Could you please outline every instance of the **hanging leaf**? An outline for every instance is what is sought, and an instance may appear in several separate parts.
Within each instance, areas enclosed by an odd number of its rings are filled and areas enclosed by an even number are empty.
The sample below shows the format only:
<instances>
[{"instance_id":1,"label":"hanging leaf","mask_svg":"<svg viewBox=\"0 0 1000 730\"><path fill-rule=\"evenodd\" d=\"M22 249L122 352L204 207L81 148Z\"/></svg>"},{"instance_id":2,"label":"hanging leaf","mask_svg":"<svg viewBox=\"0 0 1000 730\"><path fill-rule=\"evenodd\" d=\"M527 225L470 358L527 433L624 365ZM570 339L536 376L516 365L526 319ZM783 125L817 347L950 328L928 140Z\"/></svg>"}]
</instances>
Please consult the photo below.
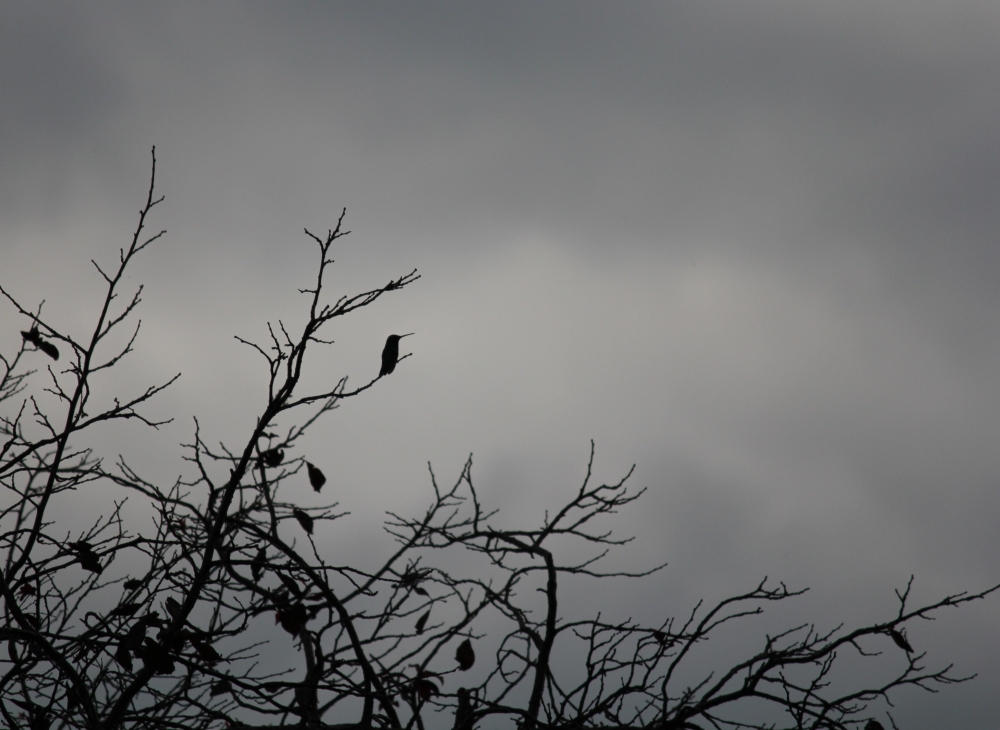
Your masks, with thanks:
<instances>
[{"instance_id":1,"label":"hanging leaf","mask_svg":"<svg viewBox=\"0 0 1000 730\"><path fill-rule=\"evenodd\" d=\"M414 681L414 688L423 701L425 701L432 696L439 694L439 687L432 681L425 678L419 678Z\"/></svg>"},{"instance_id":2,"label":"hanging leaf","mask_svg":"<svg viewBox=\"0 0 1000 730\"><path fill-rule=\"evenodd\" d=\"M293 595L297 598L302 598L302 590L296 581L292 578L278 571L278 576L282 583L289 591Z\"/></svg>"},{"instance_id":3,"label":"hanging leaf","mask_svg":"<svg viewBox=\"0 0 1000 730\"><path fill-rule=\"evenodd\" d=\"M322 471L309 462L306 463L309 481L314 491L319 492L326 482L326 478Z\"/></svg>"},{"instance_id":4,"label":"hanging leaf","mask_svg":"<svg viewBox=\"0 0 1000 730\"><path fill-rule=\"evenodd\" d=\"M474 718L472 702L469 691L466 688L462 687L457 690L457 706L455 716L454 730L472 730Z\"/></svg>"},{"instance_id":5,"label":"hanging leaf","mask_svg":"<svg viewBox=\"0 0 1000 730\"><path fill-rule=\"evenodd\" d=\"M654 638L659 644L665 648L668 648L674 644L674 640L665 632L658 630L654 630L652 634Z\"/></svg>"},{"instance_id":6,"label":"hanging leaf","mask_svg":"<svg viewBox=\"0 0 1000 730\"><path fill-rule=\"evenodd\" d=\"M124 640L119 645L114 657L118 663L131 673L133 670L133 663L129 648Z\"/></svg>"},{"instance_id":7,"label":"hanging leaf","mask_svg":"<svg viewBox=\"0 0 1000 730\"><path fill-rule=\"evenodd\" d=\"M147 624L145 620L139 619L131 628L122 640L121 645L130 650L135 650L141 647L146 634Z\"/></svg>"},{"instance_id":8,"label":"hanging leaf","mask_svg":"<svg viewBox=\"0 0 1000 730\"><path fill-rule=\"evenodd\" d=\"M147 637L142 648L141 655L142 660L145 666L151 669L156 675L165 675L172 674L175 669L175 665L167 651L151 638Z\"/></svg>"},{"instance_id":9,"label":"hanging leaf","mask_svg":"<svg viewBox=\"0 0 1000 730\"><path fill-rule=\"evenodd\" d=\"M200 659L212 665L223 659L214 647L209 644L198 642L192 642L195 649Z\"/></svg>"},{"instance_id":10,"label":"hanging leaf","mask_svg":"<svg viewBox=\"0 0 1000 730\"><path fill-rule=\"evenodd\" d=\"M259 463L271 468L276 467L283 461L284 455L284 450L277 448L273 448L262 452L259 458Z\"/></svg>"},{"instance_id":11,"label":"hanging leaf","mask_svg":"<svg viewBox=\"0 0 1000 730\"><path fill-rule=\"evenodd\" d=\"M309 535L313 534L314 523L313 518L303 511L297 508L293 509L293 515L302 527Z\"/></svg>"},{"instance_id":12,"label":"hanging leaf","mask_svg":"<svg viewBox=\"0 0 1000 730\"><path fill-rule=\"evenodd\" d=\"M913 648L912 647L904 635L894 628L890 628L888 632L895 644L909 654L913 652Z\"/></svg>"},{"instance_id":13,"label":"hanging leaf","mask_svg":"<svg viewBox=\"0 0 1000 730\"><path fill-rule=\"evenodd\" d=\"M264 569L266 561L266 549L262 545L251 563L251 569L252 575L255 581L258 581Z\"/></svg>"},{"instance_id":14,"label":"hanging leaf","mask_svg":"<svg viewBox=\"0 0 1000 730\"><path fill-rule=\"evenodd\" d=\"M224 678L214 683L210 690L210 696L216 696L227 693L231 693L233 688L229 679Z\"/></svg>"},{"instance_id":15,"label":"hanging leaf","mask_svg":"<svg viewBox=\"0 0 1000 730\"><path fill-rule=\"evenodd\" d=\"M283 607L276 612L276 623L280 623L283 629L293 636L297 637L308 619L308 614L302 603L297 603Z\"/></svg>"},{"instance_id":16,"label":"hanging leaf","mask_svg":"<svg viewBox=\"0 0 1000 730\"><path fill-rule=\"evenodd\" d=\"M457 648L455 657L459 664L459 668L464 671L468 670L474 665L475 659L475 654L470 641L467 637Z\"/></svg>"},{"instance_id":17,"label":"hanging leaf","mask_svg":"<svg viewBox=\"0 0 1000 730\"><path fill-rule=\"evenodd\" d=\"M96 554L89 551L81 551L78 557L81 567L88 571L95 573L99 575L103 572L103 568Z\"/></svg>"},{"instance_id":18,"label":"hanging leaf","mask_svg":"<svg viewBox=\"0 0 1000 730\"><path fill-rule=\"evenodd\" d=\"M141 604L136 602L128 602L120 605L111 611L109 615L113 617L129 617L135 614L141 606Z\"/></svg>"},{"instance_id":19,"label":"hanging leaf","mask_svg":"<svg viewBox=\"0 0 1000 730\"><path fill-rule=\"evenodd\" d=\"M59 360L59 352L55 345L43 340L39 340L38 346L43 352L55 360Z\"/></svg>"},{"instance_id":20,"label":"hanging leaf","mask_svg":"<svg viewBox=\"0 0 1000 730\"><path fill-rule=\"evenodd\" d=\"M417 635L421 635L424 630L430 614L429 610L419 618L415 624L415 628Z\"/></svg>"},{"instance_id":21,"label":"hanging leaf","mask_svg":"<svg viewBox=\"0 0 1000 730\"><path fill-rule=\"evenodd\" d=\"M165 605L168 612L172 618L176 618L181 612L181 605L172 597L167 597L165 601Z\"/></svg>"}]
</instances>

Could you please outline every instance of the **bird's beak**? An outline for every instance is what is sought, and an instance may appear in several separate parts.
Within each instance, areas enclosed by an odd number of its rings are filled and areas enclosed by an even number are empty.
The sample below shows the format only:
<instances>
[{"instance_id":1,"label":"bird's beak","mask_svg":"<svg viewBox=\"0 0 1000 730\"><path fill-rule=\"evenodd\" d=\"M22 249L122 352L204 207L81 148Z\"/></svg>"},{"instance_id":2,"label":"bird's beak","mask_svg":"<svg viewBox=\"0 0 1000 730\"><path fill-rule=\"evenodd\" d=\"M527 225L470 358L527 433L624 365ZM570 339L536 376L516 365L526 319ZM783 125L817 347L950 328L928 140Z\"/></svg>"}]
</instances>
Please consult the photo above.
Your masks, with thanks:
<instances>
[{"instance_id":1,"label":"bird's beak","mask_svg":"<svg viewBox=\"0 0 1000 730\"><path fill-rule=\"evenodd\" d=\"M409 334L399 335L400 339L404 337L409 336L414 334L416 333L407 333Z\"/></svg>"}]
</instances>

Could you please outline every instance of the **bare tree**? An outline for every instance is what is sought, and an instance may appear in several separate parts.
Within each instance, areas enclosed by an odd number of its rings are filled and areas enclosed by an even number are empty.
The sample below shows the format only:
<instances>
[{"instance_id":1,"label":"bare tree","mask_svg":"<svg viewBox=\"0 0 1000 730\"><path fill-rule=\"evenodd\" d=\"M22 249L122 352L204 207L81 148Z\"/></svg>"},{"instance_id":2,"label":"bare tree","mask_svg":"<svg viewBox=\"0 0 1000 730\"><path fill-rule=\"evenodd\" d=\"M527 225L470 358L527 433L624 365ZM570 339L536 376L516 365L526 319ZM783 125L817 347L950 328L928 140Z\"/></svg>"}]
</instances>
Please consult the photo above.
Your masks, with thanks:
<instances>
[{"instance_id":1,"label":"bare tree","mask_svg":"<svg viewBox=\"0 0 1000 730\"><path fill-rule=\"evenodd\" d=\"M592 482L593 448L583 484L558 510L525 527L501 527L501 516L484 506L473 484L471 457L453 485L442 488L431 471L429 507L421 516L390 513L385 527L396 547L379 565L337 565L320 553L313 531L346 515L335 507L303 508L290 499L307 482L318 492L326 484L321 465L293 455L305 432L345 399L359 396L394 371L400 337L388 340L379 377L351 389L345 375L327 392L301 392L307 352L322 344L323 326L417 281L416 270L361 293L329 298L324 283L345 215L323 237L305 232L319 251L315 280L299 291L307 298L305 327L294 333L278 322L265 345L241 340L267 363L266 404L239 448L211 447L197 424L184 452L188 476L168 485L140 475L122 455L111 464L79 443L83 433L100 423L126 419L157 428L142 408L176 378L98 407L91 400L96 375L117 366L137 343L137 324L122 347L112 349L112 334L130 327L143 290L123 293L125 271L164 233L146 234L147 221L155 206L155 153L148 195L133 237L111 268L94 263L106 291L92 331L85 336L65 331L0 287L0 291L24 324L20 351L0 358L0 484L3 618L0 622L0 712L9 728L324 728L412 728L516 725L523 728L856 728L873 719L869 704L910 685L929 690L970 679L945 668L929 669L905 636L905 625L997 591L953 594L931 604L910 606L910 586L898 594L899 610L879 623L852 629L801 625L761 639L757 653L703 677L687 667L697 646L717 635L719 628L803 593L767 581L711 606L699 603L685 617L648 624L567 610L559 601L566 580L603 582L617 578L653 580L661 566L633 574L602 571L602 559L623 542L606 527L607 519L643 496L628 486L631 471L613 485ZM71 535L55 518L93 490L135 497L149 508L141 518L126 519L121 499L88 528ZM888 650L906 653L903 671L857 687L832 675L843 653L865 662ZM260 660L265 645L294 645L298 651L287 668ZM275 420L293 413L296 425L277 435Z\"/></svg>"}]
</instances>

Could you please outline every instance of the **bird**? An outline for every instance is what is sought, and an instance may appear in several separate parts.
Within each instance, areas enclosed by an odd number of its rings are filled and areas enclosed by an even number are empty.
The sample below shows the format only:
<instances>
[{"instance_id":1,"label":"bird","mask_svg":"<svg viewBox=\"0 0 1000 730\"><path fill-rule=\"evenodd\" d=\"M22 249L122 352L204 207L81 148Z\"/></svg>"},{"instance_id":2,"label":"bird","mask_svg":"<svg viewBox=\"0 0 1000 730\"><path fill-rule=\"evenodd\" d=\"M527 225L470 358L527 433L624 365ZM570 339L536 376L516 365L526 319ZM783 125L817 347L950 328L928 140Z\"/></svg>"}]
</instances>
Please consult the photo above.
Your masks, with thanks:
<instances>
[{"instance_id":1,"label":"bird","mask_svg":"<svg viewBox=\"0 0 1000 730\"><path fill-rule=\"evenodd\" d=\"M867 722L864 730L884 730L884 726L876 720L872 719Z\"/></svg>"},{"instance_id":2,"label":"bird","mask_svg":"<svg viewBox=\"0 0 1000 730\"><path fill-rule=\"evenodd\" d=\"M397 335L393 334L388 336L385 346L382 352L382 363L379 377L391 374L394 370L399 358L399 340L415 333L409 333L402 335Z\"/></svg>"}]
</instances>

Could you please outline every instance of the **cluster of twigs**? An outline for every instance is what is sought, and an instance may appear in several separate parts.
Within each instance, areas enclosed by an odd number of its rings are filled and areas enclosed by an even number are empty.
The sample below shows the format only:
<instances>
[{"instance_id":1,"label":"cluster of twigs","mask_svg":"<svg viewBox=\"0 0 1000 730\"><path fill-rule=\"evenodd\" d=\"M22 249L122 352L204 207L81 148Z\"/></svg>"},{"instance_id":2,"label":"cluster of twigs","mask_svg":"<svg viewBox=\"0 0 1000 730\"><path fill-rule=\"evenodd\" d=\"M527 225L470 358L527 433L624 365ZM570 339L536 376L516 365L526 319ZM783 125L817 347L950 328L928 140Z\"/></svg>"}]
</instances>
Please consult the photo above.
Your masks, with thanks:
<instances>
[{"instance_id":1,"label":"cluster of twigs","mask_svg":"<svg viewBox=\"0 0 1000 730\"><path fill-rule=\"evenodd\" d=\"M132 320L142 289L116 309L124 272L161 233L145 236L146 219L155 206L153 175L136 232L111 272L95 264L107 289L91 335L79 340L0 290L26 324L20 350L11 358L0 356L0 488L0 549L2 553L0 640L0 714L9 728L157 728L290 727L425 728L426 723L461 730L512 723L525 728L856 728L871 717L868 706L910 684L927 690L969 678L927 668L904 634L906 623L985 596L994 590L957 594L918 608L908 606L909 586L899 594L899 611L885 621L848 631L799 626L763 640L757 653L689 684L683 669L694 651L720 628L803 592L766 582L710 607L698 604L685 619L644 625L631 620L607 621L590 606L570 612L560 602L560 585L568 575L577 579L648 578L664 566L636 573L602 572L600 560L623 541L608 532L603 521L642 496L626 483L593 484L593 449L583 485L562 507L530 528L497 527L499 515L484 508L472 481L471 458L451 488L440 488L432 471L433 498L425 514L416 518L390 513L386 528L397 548L378 565L337 565L325 558L315 538L325 524L345 517L335 504L305 509L287 497L308 484L319 493L327 483L321 467L293 454L304 433L341 401L368 390L395 368L396 351L379 376L351 390L344 376L326 393L299 393L308 347L320 343L323 326L419 279L416 270L362 293L324 303L324 279L344 218L322 238L307 232L321 253L304 326L296 335L279 322L266 345L245 342L268 363L267 403L239 450L208 446L198 425L184 452L191 476L168 485L142 477L122 456L110 467L97 455L72 445L75 436L98 423L126 419L157 427L141 408L177 378L89 413L94 376L119 364L136 343L137 325L123 348L106 353L108 335ZM86 493L131 495L149 508L142 521L127 524L120 499L105 516L75 535L60 530L58 518ZM875 686L852 687L830 679L839 652L870 658L886 649L906 653L906 667ZM280 415L311 407L284 436L272 432ZM266 658L285 645L297 649L286 667ZM761 717L761 705L784 719ZM33 389L37 376L47 401Z\"/></svg>"}]
</instances>

